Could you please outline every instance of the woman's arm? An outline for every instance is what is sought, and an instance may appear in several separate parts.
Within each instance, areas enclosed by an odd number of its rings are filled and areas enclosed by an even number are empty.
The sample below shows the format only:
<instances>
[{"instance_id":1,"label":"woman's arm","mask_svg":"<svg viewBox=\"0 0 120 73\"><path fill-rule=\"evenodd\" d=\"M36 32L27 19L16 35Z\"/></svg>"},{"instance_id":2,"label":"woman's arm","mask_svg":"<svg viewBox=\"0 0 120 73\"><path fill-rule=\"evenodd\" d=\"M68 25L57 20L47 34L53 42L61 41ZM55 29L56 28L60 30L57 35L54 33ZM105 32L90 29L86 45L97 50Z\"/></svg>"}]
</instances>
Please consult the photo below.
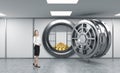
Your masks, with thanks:
<instances>
[{"instance_id":1,"label":"woman's arm","mask_svg":"<svg viewBox=\"0 0 120 73\"><path fill-rule=\"evenodd\" d=\"M35 47L35 37L33 37L33 44Z\"/></svg>"},{"instance_id":2,"label":"woman's arm","mask_svg":"<svg viewBox=\"0 0 120 73\"><path fill-rule=\"evenodd\" d=\"M41 38L38 39L40 39L39 42L40 43L39 46L41 46Z\"/></svg>"}]
</instances>

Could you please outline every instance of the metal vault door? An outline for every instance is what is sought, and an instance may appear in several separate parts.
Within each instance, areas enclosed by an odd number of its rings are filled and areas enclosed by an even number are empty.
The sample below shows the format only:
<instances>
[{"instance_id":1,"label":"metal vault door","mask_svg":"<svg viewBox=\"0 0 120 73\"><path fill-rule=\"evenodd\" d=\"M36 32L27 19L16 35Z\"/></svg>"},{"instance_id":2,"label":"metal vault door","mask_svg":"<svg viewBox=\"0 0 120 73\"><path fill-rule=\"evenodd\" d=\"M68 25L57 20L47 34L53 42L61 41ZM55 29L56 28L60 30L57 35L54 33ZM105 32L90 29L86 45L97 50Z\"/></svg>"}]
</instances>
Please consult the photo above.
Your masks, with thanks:
<instances>
[{"instance_id":1,"label":"metal vault door","mask_svg":"<svg viewBox=\"0 0 120 73\"><path fill-rule=\"evenodd\" d=\"M110 47L111 43L111 34L107 26L99 20L94 19L92 20L81 20L78 24L78 25L74 27L72 34L72 45L74 50L76 54L82 58L97 58L101 57L107 53Z\"/></svg>"}]
</instances>

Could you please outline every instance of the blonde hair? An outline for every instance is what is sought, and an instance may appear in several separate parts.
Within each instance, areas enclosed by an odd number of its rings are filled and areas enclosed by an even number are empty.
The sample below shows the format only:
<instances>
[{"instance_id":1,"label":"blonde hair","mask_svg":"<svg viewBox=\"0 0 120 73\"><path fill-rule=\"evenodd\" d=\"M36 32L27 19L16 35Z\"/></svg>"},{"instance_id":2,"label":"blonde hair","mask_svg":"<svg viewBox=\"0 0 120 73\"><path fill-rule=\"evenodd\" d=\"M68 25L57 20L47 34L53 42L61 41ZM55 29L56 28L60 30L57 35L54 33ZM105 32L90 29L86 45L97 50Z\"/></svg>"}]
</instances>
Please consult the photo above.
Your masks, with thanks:
<instances>
[{"instance_id":1,"label":"blonde hair","mask_svg":"<svg viewBox=\"0 0 120 73\"><path fill-rule=\"evenodd\" d=\"M36 36L36 32L38 32L38 30L34 30L34 32L33 36Z\"/></svg>"}]
</instances>

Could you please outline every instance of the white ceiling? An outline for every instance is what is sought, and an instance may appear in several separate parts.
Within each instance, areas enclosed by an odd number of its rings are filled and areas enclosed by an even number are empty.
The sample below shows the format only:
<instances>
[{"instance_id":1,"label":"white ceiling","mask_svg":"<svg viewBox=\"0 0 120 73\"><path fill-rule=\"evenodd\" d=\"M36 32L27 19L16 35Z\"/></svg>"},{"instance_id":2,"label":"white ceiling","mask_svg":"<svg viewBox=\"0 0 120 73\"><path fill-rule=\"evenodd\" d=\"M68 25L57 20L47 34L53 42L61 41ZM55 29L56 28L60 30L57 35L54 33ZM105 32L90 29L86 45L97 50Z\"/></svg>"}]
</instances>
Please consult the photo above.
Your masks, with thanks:
<instances>
[{"instance_id":1,"label":"white ceiling","mask_svg":"<svg viewBox=\"0 0 120 73\"><path fill-rule=\"evenodd\" d=\"M88 16L103 17L113 17L116 13L120 13L120 0L79 0L78 4L74 5L75 4L64 5L66 4L62 5L47 4L46 0L0 0L0 12L6 14L8 18L9 17L50 17L50 11L59 10L63 11L64 10L73 11L72 15L71 15L72 17L79 16L77 17L82 16Z\"/></svg>"}]
</instances>

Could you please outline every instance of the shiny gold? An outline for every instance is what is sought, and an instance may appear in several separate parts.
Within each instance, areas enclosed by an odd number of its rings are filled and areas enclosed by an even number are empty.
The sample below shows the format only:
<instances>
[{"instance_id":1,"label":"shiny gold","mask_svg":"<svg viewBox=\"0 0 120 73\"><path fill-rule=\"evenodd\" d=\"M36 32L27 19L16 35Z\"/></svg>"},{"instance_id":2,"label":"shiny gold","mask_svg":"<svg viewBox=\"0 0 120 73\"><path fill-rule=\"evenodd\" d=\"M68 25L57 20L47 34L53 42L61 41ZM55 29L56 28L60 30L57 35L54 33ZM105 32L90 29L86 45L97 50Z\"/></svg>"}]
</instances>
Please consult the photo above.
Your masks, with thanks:
<instances>
[{"instance_id":1,"label":"shiny gold","mask_svg":"<svg viewBox=\"0 0 120 73\"><path fill-rule=\"evenodd\" d=\"M60 51L65 51L69 48L68 45L65 44L61 42L57 44L56 44L54 48L55 50Z\"/></svg>"}]
</instances>

